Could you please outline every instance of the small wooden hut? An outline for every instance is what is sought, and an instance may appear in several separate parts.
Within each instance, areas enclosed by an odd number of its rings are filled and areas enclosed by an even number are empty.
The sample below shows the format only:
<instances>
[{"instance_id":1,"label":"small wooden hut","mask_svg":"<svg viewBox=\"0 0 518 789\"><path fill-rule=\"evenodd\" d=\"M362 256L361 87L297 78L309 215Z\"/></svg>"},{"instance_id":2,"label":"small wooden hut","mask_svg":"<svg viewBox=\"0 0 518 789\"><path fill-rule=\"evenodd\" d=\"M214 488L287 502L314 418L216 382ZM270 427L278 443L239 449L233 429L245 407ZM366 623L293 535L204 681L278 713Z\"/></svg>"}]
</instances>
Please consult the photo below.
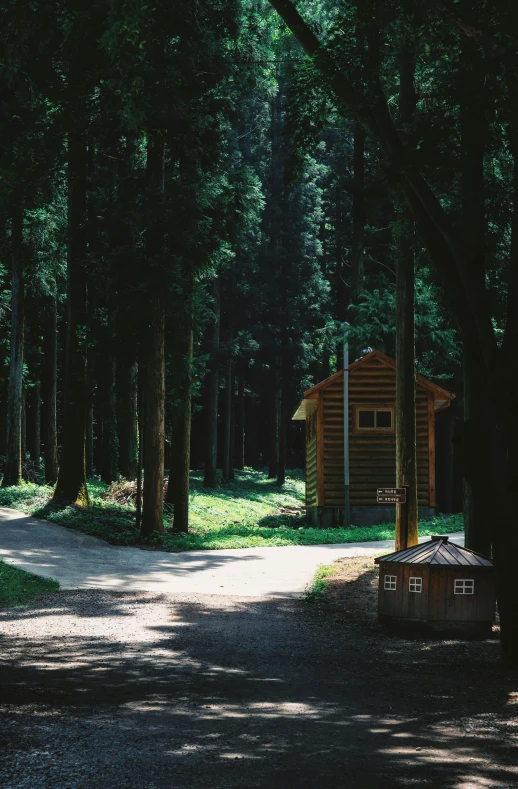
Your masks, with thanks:
<instances>
[{"instance_id":1,"label":"small wooden hut","mask_svg":"<svg viewBox=\"0 0 518 789\"><path fill-rule=\"evenodd\" d=\"M495 612L496 596L494 567L489 559L468 549L450 542L447 536L434 536L428 542L374 559L380 568L378 603L378 617L380 622L424 630L486 637L490 635Z\"/></svg>"},{"instance_id":2,"label":"small wooden hut","mask_svg":"<svg viewBox=\"0 0 518 789\"><path fill-rule=\"evenodd\" d=\"M394 487L396 482L395 439L395 415L396 381L395 361L377 350L349 365L349 453L351 522L357 526L395 521L395 507L376 505L377 487ZM293 419L306 421L306 508L308 521L319 527L341 526L344 521L344 373L342 369L334 375L306 391ZM454 395L421 376L416 376L418 492L420 518L434 516L436 503L435 478L435 413L449 405Z\"/></svg>"}]
</instances>

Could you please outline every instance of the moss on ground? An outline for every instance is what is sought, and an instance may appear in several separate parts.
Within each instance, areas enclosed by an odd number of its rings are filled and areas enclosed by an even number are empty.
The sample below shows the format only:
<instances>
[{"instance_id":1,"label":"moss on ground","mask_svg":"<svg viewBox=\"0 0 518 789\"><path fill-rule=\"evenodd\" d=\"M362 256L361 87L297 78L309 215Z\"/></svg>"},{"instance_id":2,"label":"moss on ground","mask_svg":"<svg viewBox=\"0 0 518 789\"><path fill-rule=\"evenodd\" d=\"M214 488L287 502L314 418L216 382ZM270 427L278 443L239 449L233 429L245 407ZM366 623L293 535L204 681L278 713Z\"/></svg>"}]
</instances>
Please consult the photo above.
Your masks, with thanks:
<instances>
[{"instance_id":1,"label":"moss on ground","mask_svg":"<svg viewBox=\"0 0 518 789\"><path fill-rule=\"evenodd\" d=\"M119 503L111 498L106 485L96 479L89 480L90 506L56 506L50 502L52 488L27 482L18 487L0 488L0 506L11 507L43 519L101 538L118 545L135 545L175 552L189 550L342 543L389 539L394 537L394 524L390 523L377 526L328 529L307 528L304 517L304 480L302 471L291 471L282 489L263 472L249 469L236 473L236 480L211 490L204 489L202 476L196 472L191 475L190 532L186 535L174 535L171 530L171 512L166 509L164 522L166 533L143 541L135 526L135 509L132 503ZM463 529L462 515L438 516L420 524L420 535L458 531Z\"/></svg>"}]
</instances>

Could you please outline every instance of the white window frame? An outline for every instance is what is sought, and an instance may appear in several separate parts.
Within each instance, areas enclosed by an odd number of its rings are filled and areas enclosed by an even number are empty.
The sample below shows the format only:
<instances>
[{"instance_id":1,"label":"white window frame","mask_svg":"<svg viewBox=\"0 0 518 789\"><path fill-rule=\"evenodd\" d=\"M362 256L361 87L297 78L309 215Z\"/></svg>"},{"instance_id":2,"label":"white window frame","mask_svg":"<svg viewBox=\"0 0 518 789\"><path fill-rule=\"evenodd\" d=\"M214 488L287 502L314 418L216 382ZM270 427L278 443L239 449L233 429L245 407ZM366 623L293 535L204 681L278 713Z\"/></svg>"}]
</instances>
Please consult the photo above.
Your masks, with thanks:
<instances>
[{"instance_id":1,"label":"white window frame","mask_svg":"<svg viewBox=\"0 0 518 789\"><path fill-rule=\"evenodd\" d=\"M409 577L409 592L416 593L422 593L422 577Z\"/></svg>"},{"instance_id":2,"label":"white window frame","mask_svg":"<svg viewBox=\"0 0 518 789\"><path fill-rule=\"evenodd\" d=\"M384 590L391 591L396 591L397 585L397 575L384 575Z\"/></svg>"},{"instance_id":3,"label":"white window frame","mask_svg":"<svg viewBox=\"0 0 518 789\"><path fill-rule=\"evenodd\" d=\"M454 579L454 595L474 595L474 579Z\"/></svg>"}]
</instances>

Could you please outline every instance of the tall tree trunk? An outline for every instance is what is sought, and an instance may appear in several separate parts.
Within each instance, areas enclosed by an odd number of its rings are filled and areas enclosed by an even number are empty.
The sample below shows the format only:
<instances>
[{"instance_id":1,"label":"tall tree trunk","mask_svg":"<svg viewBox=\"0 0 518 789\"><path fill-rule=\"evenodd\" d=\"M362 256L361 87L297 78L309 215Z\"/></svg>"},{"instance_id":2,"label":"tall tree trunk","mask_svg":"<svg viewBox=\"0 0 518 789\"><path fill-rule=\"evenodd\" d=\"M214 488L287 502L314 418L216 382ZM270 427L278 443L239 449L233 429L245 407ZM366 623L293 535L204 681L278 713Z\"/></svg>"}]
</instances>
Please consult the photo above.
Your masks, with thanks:
<instances>
[{"instance_id":1,"label":"tall tree trunk","mask_svg":"<svg viewBox=\"0 0 518 789\"><path fill-rule=\"evenodd\" d=\"M277 485L282 486L285 482L287 447L287 434L289 426L289 406L291 397L289 367L286 357L287 351L283 349L281 360L281 396L279 426L279 451L277 473Z\"/></svg>"},{"instance_id":2,"label":"tall tree trunk","mask_svg":"<svg viewBox=\"0 0 518 789\"><path fill-rule=\"evenodd\" d=\"M493 555L498 575L498 603L501 627L502 658L505 665L516 668L518 664L518 586L516 582L516 557L518 553L518 531L516 527L516 505L515 498L518 487L518 420L516 406L518 399L518 362L516 354L518 343L518 115L513 121L510 140L514 163L513 172L513 211L511 227L511 250L508 280L506 329L503 347L504 371L508 377L498 389L497 398L500 413L504 412L506 419L501 420L507 457L507 468L503 474L498 470L494 502L498 507L498 519L493 528ZM513 79L515 95L518 85Z\"/></svg>"},{"instance_id":3,"label":"tall tree trunk","mask_svg":"<svg viewBox=\"0 0 518 789\"><path fill-rule=\"evenodd\" d=\"M474 285L480 293L484 294L486 268L485 251L486 224L484 202L484 156L487 136L486 101L483 64L476 46L472 42L462 41L461 48L459 83L461 150L461 182L462 216L461 227L465 251L470 261L471 273ZM466 338L464 344L464 419L471 424L465 425L464 434L467 446L472 447L465 452L466 462L470 466L474 439L469 434L474 430L480 433L480 442L487 447L490 441L487 424L479 419L479 412L485 408L485 396L481 382L486 377L484 361L480 356L477 341L473 342ZM470 479L479 479L479 474L470 469L463 482L463 507L466 529L466 545L472 549L484 553L489 553L491 540L487 526L488 504L484 484L472 483Z\"/></svg>"},{"instance_id":4,"label":"tall tree trunk","mask_svg":"<svg viewBox=\"0 0 518 789\"><path fill-rule=\"evenodd\" d=\"M20 484L22 477L22 405L24 329L25 319L23 269L23 214L20 206L14 204L11 219L11 263L12 279L11 302L11 325L10 356L7 407L6 453L5 468L2 485L4 487Z\"/></svg>"},{"instance_id":5,"label":"tall tree trunk","mask_svg":"<svg viewBox=\"0 0 518 789\"><path fill-rule=\"evenodd\" d=\"M126 358L118 366L117 374L118 394L118 414L117 418L119 441L119 466L121 474L125 479L131 480L136 478L137 462L137 403L138 369L137 362Z\"/></svg>"},{"instance_id":6,"label":"tall tree trunk","mask_svg":"<svg viewBox=\"0 0 518 789\"><path fill-rule=\"evenodd\" d=\"M174 506L173 531L187 533L189 526L189 505L191 418L192 378L193 338L193 298L194 282L192 274L188 274L186 291L184 295L185 302L184 307L185 311L182 315L182 325L178 332L177 340L178 346L175 351L178 367L178 381L175 390L175 403L172 413L171 460L166 500Z\"/></svg>"},{"instance_id":7,"label":"tall tree trunk","mask_svg":"<svg viewBox=\"0 0 518 789\"><path fill-rule=\"evenodd\" d=\"M116 416L116 361L112 342L110 337L103 348L104 357L99 366L101 375L98 385L98 390L101 396L101 434L102 438L100 471L101 479L109 486L117 477L118 444Z\"/></svg>"},{"instance_id":8,"label":"tall tree trunk","mask_svg":"<svg viewBox=\"0 0 518 789\"><path fill-rule=\"evenodd\" d=\"M74 116L73 109L69 109L72 115L68 141L68 183L69 195L67 283L67 323L62 450L58 478L53 498L57 502L71 502L85 505L89 503L86 481L85 455L87 390L86 385L86 358L87 354L85 330L87 323L87 296L85 266L85 258L87 250L86 221L87 151L83 128L79 128L79 119Z\"/></svg>"},{"instance_id":9,"label":"tall tree trunk","mask_svg":"<svg viewBox=\"0 0 518 789\"><path fill-rule=\"evenodd\" d=\"M53 294L45 312L44 335L44 361L43 396L43 435L45 466L45 482L49 485L55 484L58 474L57 420L57 309L56 296Z\"/></svg>"},{"instance_id":10,"label":"tall tree trunk","mask_svg":"<svg viewBox=\"0 0 518 789\"><path fill-rule=\"evenodd\" d=\"M92 477L94 473L94 407L91 399L87 406L86 431L86 444L85 448L86 468L86 473L87 479Z\"/></svg>"},{"instance_id":11,"label":"tall tree trunk","mask_svg":"<svg viewBox=\"0 0 518 789\"><path fill-rule=\"evenodd\" d=\"M222 473L223 481L227 483L233 478L233 451L232 447L233 421L234 364L232 355L233 351L234 327L233 313L234 309L234 274L231 270L228 283L228 295L226 307L227 317L228 352L226 363L225 392L225 407L223 415L223 432Z\"/></svg>"},{"instance_id":12,"label":"tall tree trunk","mask_svg":"<svg viewBox=\"0 0 518 789\"><path fill-rule=\"evenodd\" d=\"M34 466L35 471L39 472L40 468L41 446L41 385L37 380L30 391L30 406L31 420L30 443L29 454Z\"/></svg>"},{"instance_id":13,"label":"tall tree trunk","mask_svg":"<svg viewBox=\"0 0 518 789\"><path fill-rule=\"evenodd\" d=\"M145 415L143 456L144 486L141 532L144 536L149 536L156 532L163 533L164 464L165 398L165 314L161 278L159 275L153 283L154 291L150 296L147 306L148 321L146 350L147 362L144 411ZM148 134L147 172L149 195L147 222L146 252L150 267L156 269L159 265L158 259L163 252L164 237L163 206L165 151L164 137L160 135Z\"/></svg>"},{"instance_id":14,"label":"tall tree trunk","mask_svg":"<svg viewBox=\"0 0 518 789\"><path fill-rule=\"evenodd\" d=\"M220 285L219 276L213 280L212 288L213 306L213 320L210 328L209 349L210 353L209 368L207 379L207 444L204 480L204 487L215 487L217 483L216 471L217 467L218 406L219 394L219 357L220 335Z\"/></svg>"},{"instance_id":15,"label":"tall tree trunk","mask_svg":"<svg viewBox=\"0 0 518 789\"><path fill-rule=\"evenodd\" d=\"M247 364L245 360L241 360L238 367L238 385L236 409L237 422L236 429L236 439L235 444L236 456L235 465L236 469L242 470L245 465L245 438L246 412L245 389L245 382L246 368Z\"/></svg>"},{"instance_id":16,"label":"tall tree trunk","mask_svg":"<svg viewBox=\"0 0 518 789\"><path fill-rule=\"evenodd\" d=\"M352 235L350 260L351 266L351 297L353 301L357 300L363 287L364 278L365 205L365 131L362 125L356 122L354 128L353 171Z\"/></svg>"},{"instance_id":17,"label":"tall tree trunk","mask_svg":"<svg viewBox=\"0 0 518 789\"><path fill-rule=\"evenodd\" d=\"M228 357L226 365L225 406L223 425L223 451L222 474L224 482L228 482L232 479L233 475L232 438L233 402L234 375L232 358Z\"/></svg>"},{"instance_id":18,"label":"tall tree trunk","mask_svg":"<svg viewBox=\"0 0 518 789\"><path fill-rule=\"evenodd\" d=\"M270 364L268 380L268 400L270 405L269 410L268 439L268 478L273 479L277 477L277 473L279 461L279 433L280 413L281 391L281 384L279 376L277 356L273 356Z\"/></svg>"},{"instance_id":19,"label":"tall tree trunk","mask_svg":"<svg viewBox=\"0 0 518 789\"><path fill-rule=\"evenodd\" d=\"M26 390L24 386L22 389L21 424L21 450L22 472L23 477L23 470L27 455L27 403Z\"/></svg>"},{"instance_id":20,"label":"tall tree trunk","mask_svg":"<svg viewBox=\"0 0 518 789\"><path fill-rule=\"evenodd\" d=\"M397 240L396 323L396 485L407 489L407 505L396 505L395 549L400 550L418 544L418 510L416 432L415 336L414 314L415 286L414 230L407 206L402 199L397 199ZM414 84L415 61L414 54L404 43L400 59L400 73L399 110L402 133L407 134L413 117L416 99Z\"/></svg>"}]
</instances>

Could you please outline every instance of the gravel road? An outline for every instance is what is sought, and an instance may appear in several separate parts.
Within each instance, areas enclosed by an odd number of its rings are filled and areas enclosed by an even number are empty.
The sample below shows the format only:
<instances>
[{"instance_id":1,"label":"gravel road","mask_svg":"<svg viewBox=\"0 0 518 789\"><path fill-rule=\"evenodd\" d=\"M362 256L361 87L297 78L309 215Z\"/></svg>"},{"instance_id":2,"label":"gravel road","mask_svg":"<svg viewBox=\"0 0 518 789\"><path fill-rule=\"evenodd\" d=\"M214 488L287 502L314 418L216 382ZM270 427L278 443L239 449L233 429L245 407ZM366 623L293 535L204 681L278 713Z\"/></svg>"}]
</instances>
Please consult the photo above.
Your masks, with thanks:
<instances>
[{"instance_id":1,"label":"gravel road","mask_svg":"<svg viewBox=\"0 0 518 789\"><path fill-rule=\"evenodd\" d=\"M513 681L504 679L483 698L473 691L479 677L497 671L498 646L487 641L478 657L459 661L458 671L440 671L445 645L411 647L392 637L380 641L378 626L354 617L337 623L306 603L291 598L270 600L209 595L171 596L151 592L65 591L25 607L0 613L2 644L0 655L0 786L4 789L184 789L254 788L281 789L336 786L348 788L430 786L445 789L515 786L516 772L488 750L498 747L492 740L481 745L466 727L472 713L486 721L504 705ZM458 700L462 700L462 714L459 722Z\"/></svg>"}]
</instances>

